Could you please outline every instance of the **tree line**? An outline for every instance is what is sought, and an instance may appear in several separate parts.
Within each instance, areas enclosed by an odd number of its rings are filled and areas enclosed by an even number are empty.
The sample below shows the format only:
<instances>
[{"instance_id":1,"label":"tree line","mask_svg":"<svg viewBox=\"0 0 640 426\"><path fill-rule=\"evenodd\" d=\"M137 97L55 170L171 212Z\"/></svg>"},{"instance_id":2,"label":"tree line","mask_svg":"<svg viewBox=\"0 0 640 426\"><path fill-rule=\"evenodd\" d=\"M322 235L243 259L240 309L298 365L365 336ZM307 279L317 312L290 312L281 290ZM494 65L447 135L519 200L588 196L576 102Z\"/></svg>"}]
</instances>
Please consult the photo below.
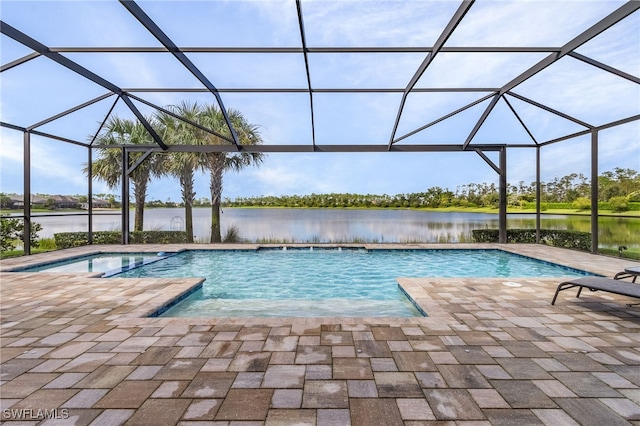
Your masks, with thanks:
<instances>
[{"instance_id":1,"label":"tree line","mask_svg":"<svg viewBox=\"0 0 640 426\"><path fill-rule=\"evenodd\" d=\"M220 177L215 180L221 184L212 186L218 201L218 206L231 207L287 207L326 208L391 208L498 207L499 199L497 185L484 183L479 184L471 183L457 187L455 191L438 187L432 187L423 192L392 195L341 193L298 195L244 197L220 200L222 189L222 181ZM562 204L568 208L586 209L590 207L591 185L583 174L573 173L562 177L557 177L549 182L541 182L541 204ZM598 179L598 201L621 206L629 202L640 202L640 173L631 169L615 168L614 170L603 172ZM144 207L199 207L212 206L211 199L207 197L196 198L192 191L183 191L183 195L191 193L191 197L183 197L181 202L154 200L146 200L146 192L142 192L145 177L150 180L151 175L136 172L132 176L136 200L136 219L134 230L142 230L142 216ZM516 185L508 184L508 205L525 207L536 201L536 185L534 181L528 185L521 181ZM120 174L119 151L111 149L115 155L111 163L107 164L104 156L94 162L94 176L99 177L107 171L113 175L114 189L119 183ZM250 161L240 164L232 158L225 158L225 164L229 163L231 167L236 168L241 164L259 163L263 158L256 156ZM113 207L118 207L117 197L112 194L96 194L96 197L109 200ZM165 158L164 167L174 154L163 154ZM86 196L79 195L73 196L82 201L88 201ZM0 205L5 198L10 201L5 194L0 194ZM155 170L153 176L167 174ZM113 128L113 123L109 122L106 128ZM229 156L229 154L215 153L219 156ZM159 167L154 162L151 167ZM135 187L137 180L142 181ZM126 126L135 126L133 122ZM139 154L132 154L134 159ZM143 200L137 197L144 195ZM143 209L137 209L141 204Z\"/></svg>"},{"instance_id":2,"label":"tree line","mask_svg":"<svg viewBox=\"0 0 640 426\"><path fill-rule=\"evenodd\" d=\"M201 171L209 174L210 203L212 211L211 228L211 242L221 242L220 208L223 185L223 174L225 170L238 170L247 166L261 164L264 154L243 152L230 153L220 152L179 152L153 153L143 160L144 152L129 152L129 166L141 162L128 176L132 185L135 210L134 219L134 231L142 231L148 184L152 178L172 177L178 180L181 190L182 204L185 210L185 229L188 243L193 243L193 219L192 212L195 202L194 180L197 172ZM228 144L231 132L222 111L214 105L183 102L179 105L164 107L169 112L158 112L146 119L167 145L213 145ZM122 155L120 149L109 148L109 145L155 145L151 135L140 122L113 116L108 120L96 139L95 144L99 146L97 158L92 164L92 176L103 181L112 189L119 189L122 176ZM248 122L238 110L229 109L226 114L241 144L246 145L262 144L262 139L257 126ZM194 126L183 120L176 118L178 115L199 126ZM84 166L85 175L89 170L88 165Z\"/></svg>"},{"instance_id":3,"label":"tree line","mask_svg":"<svg viewBox=\"0 0 640 426\"><path fill-rule=\"evenodd\" d=\"M438 186L429 188L423 192L389 195L341 193L297 195L238 197L233 200L225 199L223 205L230 207L287 207L326 208L433 208L460 207L488 207L497 208L499 204L499 192L495 183L470 183L456 188L455 192ZM598 201L611 203L640 202L640 173L630 169L616 168L601 174L598 179ZM573 173L566 176L541 183L541 203L562 203L572 205L579 209L585 204L590 207L591 187L585 175ZM523 207L536 201L536 182L527 185L522 181L516 185L508 184L507 193L509 205Z\"/></svg>"}]
</instances>

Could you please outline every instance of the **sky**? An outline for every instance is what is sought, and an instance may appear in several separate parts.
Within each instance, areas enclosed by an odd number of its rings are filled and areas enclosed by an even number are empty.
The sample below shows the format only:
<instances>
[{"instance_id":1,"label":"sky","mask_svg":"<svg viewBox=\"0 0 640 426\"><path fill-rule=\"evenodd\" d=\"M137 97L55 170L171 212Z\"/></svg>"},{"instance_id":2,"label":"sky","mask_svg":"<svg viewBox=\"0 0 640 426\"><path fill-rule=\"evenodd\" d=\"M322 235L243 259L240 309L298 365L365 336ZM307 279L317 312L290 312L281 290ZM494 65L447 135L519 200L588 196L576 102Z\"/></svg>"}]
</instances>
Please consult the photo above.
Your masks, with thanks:
<instances>
[{"instance_id":1,"label":"sky","mask_svg":"<svg viewBox=\"0 0 640 426\"><path fill-rule=\"evenodd\" d=\"M260 166L224 174L224 198L338 192L388 194L419 192L435 186L453 190L468 183L498 183L498 174L473 151L450 153L271 153ZM301 1L308 47L432 46L459 5L459 1ZM137 1L139 5L178 46L299 47L301 43L295 1ZM444 46L449 47L487 46L560 47L626 2L622 1L503 1L477 0ZM104 47L113 46L160 47L159 42L117 1L48 1L0 0L1 20L49 47ZM514 88L514 92L595 126L640 114L640 85L570 57L566 56ZM106 90L42 56L0 73L0 121L25 128L104 94ZM401 100L401 93L317 93L313 94L315 138L318 144L388 144ZM427 54L423 53L312 53L308 54L312 88L405 88ZM185 54L217 88L307 88L303 54L213 53L189 53ZM440 52L417 82L415 88L500 88L549 54L545 53L462 53ZM240 110L247 120L257 126L266 145L312 145L310 99L306 93L220 93L225 107ZM167 53L91 53L65 52L61 54L124 89L147 88L203 88L202 84ZM491 143L532 144L532 140L511 110L512 106L539 143L586 128L508 95L509 104L500 100L469 146ZM88 158L86 148L33 135L31 150L32 193L87 194L87 182L82 170ZM640 10L578 48L576 52L639 78L640 72ZM488 92L412 93L408 95L395 137L402 136L486 96ZM640 170L640 120L599 132L599 172L619 167ZM590 176L591 141L586 135L541 148L543 182L575 172ZM448 119L404 139L397 144L462 144L490 101L486 100ZM36 129L81 142L88 142L115 101L112 96ZM23 193L23 133L0 127L0 193ZM512 148L507 151L507 176L509 184L532 183L536 178L535 148ZM175 105L183 101L216 104L212 93L144 93L134 94L160 106ZM180 187L175 179L152 180L148 192L149 200L180 200ZM0 41L1 61L3 66L33 51L2 34ZM208 176L196 176L196 198L209 197ZM122 118L134 118L130 110L119 100L112 112ZM93 194L118 192L95 180ZM135 102L144 114L153 114L151 107ZM486 154L497 165L496 153Z\"/></svg>"}]
</instances>

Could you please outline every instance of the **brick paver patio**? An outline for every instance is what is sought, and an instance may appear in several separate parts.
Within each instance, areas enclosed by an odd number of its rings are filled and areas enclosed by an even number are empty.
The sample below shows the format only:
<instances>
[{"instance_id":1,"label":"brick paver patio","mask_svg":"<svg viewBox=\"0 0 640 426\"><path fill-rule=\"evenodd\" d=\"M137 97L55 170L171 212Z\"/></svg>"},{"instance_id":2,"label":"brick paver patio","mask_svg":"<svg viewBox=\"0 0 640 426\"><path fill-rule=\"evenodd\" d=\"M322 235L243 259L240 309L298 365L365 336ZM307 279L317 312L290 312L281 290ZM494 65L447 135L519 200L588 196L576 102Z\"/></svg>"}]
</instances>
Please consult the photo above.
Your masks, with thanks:
<instances>
[{"instance_id":1,"label":"brick paver patio","mask_svg":"<svg viewBox=\"0 0 640 426\"><path fill-rule=\"evenodd\" d=\"M147 314L199 283L200 279L103 279L87 274L20 273L1 272L1 342L0 391L3 420L12 424L137 425L306 425L576 425L640 425L640 307L627 307L634 299L586 290L578 300L572 290L561 293L555 306L549 305L559 279L508 278L398 278L398 282L430 316L425 318L146 318ZM458 248L481 247L499 248L610 276L635 262L536 245L396 245L392 247ZM1 261L0 270L95 251L173 251L179 247L149 246L94 246ZM520 283L520 287L504 285L505 281ZM197 245L197 249L223 247Z\"/></svg>"}]
</instances>

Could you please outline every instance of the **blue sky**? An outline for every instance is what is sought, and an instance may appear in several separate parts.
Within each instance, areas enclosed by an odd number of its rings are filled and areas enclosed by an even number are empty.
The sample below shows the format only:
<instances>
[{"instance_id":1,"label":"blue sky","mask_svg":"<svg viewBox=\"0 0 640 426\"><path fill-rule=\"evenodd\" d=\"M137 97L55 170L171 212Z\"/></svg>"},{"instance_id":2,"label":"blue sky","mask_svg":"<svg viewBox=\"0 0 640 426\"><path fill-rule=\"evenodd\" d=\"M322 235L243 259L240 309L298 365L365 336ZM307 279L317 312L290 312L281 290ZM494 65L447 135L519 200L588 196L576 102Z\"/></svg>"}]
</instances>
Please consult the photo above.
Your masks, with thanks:
<instances>
[{"instance_id":1,"label":"blue sky","mask_svg":"<svg viewBox=\"0 0 640 426\"><path fill-rule=\"evenodd\" d=\"M466 183L497 183L498 176L476 153L347 153L269 154L261 166L225 175L225 197L338 192L392 194L422 191L434 185L454 189ZM309 47L432 46L460 3L456 1L302 1L306 34ZM178 46L297 47L301 45L294 0L277 1L138 1L140 6ZM501 1L477 0L445 46L561 46L626 2L622 1ZM116 1L0 1L1 20L50 47L86 46L93 47L118 46L159 47L159 42ZM566 56L548 68L515 88L515 92L595 126L640 113L640 85ZM26 127L103 94L107 91L41 56L0 74L0 120ZM387 144L401 99L401 93L313 94L317 144ZM426 55L422 53L309 54L311 82L314 88L404 88ZM303 54L231 54L187 53L188 58L219 88L307 88ZM548 53L440 53L415 86L421 88L500 87L545 57ZM265 144L311 144L311 125L308 95L299 93L221 93L225 106L240 110L249 121L259 126ZM161 87L202 88L201 84L167 53L62 53L69 58L123 88ZM86 194L86 182L81 170L87 159L86 149L36 136L32 138L32 192ZM577 52L630 74L640 77L640 11L583 45ZM396 136L400 136L480 98L488 93L412 93L408 97ZM621 167L640 170L640 125L638 121L600 132L600 171ZM574 172L589 175L590 137L584 136L542 148L542 180L548 180ZM398 143L412 144L463 143L487 105L489 100ZM115 100L109 98L37 129L86 143ZM502 99L471 143L531 143L530 138ZM22 133L0 127L0 191L22 193ZM513 98L508 99L540 142L585 128ZM535 149L508 149L508 182L535 180ZM138 96L164 107L185 100L215 104L211 93L143 93ZM148 198L180 200L178 182L167 179L150 184ZM32 52L4 35L0 39L3 65ZM196 197L208 197L208 177L197 177ZM121 117L132 118L131 112L120 101L113 111ZM94 182L94 193L111 192L101 182ZM137 104L146 115L153 110Z\"/></svg>"}]
</instances>

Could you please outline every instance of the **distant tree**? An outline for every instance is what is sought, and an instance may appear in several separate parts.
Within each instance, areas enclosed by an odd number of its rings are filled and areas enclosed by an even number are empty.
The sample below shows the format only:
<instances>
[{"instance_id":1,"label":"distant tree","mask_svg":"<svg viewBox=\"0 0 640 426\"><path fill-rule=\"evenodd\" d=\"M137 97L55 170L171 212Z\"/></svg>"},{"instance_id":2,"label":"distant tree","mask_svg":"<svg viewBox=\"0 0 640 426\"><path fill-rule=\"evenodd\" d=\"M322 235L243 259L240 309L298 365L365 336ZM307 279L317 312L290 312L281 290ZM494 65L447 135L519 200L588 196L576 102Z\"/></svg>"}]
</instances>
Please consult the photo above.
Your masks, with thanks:
<instances>
[{"instance_id":1,"label":"distant tree","mask_svg":"<svg viewBox=\"0 0 640 426\"><path fill-rule=\"evenodd\" d=\"M497 191L491 191L493 192L488 192L484 194L481 198L483 206L496 208L499 207L499 195Z\"/></svg>"},{"instance_id":2,"label":"distant tree","mask_svg":"<svg viewBox=\"0 0 640 426\"><path fill-rule=\"evenodd\" d=\"M640 190L640 174L636 171L630 169L616 168L612 171L607 171L602 173L598 179L598 197L599 201L608 201L613 197L626 196L636 191Z\"/></svg>"},{"instance_id":3,"label":"distant tree","mask_svg":"<svg viewBox=\"0 0 640 426\"><path fill-rule=\"evenodd\" d=\"M55 199L50 197L51 198L47 198L44 203L44 207L49 210L54 210L56 206Z\"/></svg>"},{"instance_id":4,"label":"distant tree","mask_svg":"<svg viewBox=\"0 0 640 426\"><path fill-rule=\"evenodd\" d=\"M111 208L115 208L119 207L119 202L118 202L113 194L109 194L106 198L106 200L110 205Z\"/></svg>"},{"instance_id":5,"label":"distant tree","mask_svg":"<svg viewBox=\"0 0 640 426\"><path fill-rule=\"evenodd\" d=\"M5 209L9 209L13 208L13 202L11 198L7 195L4 193L0 193L0 208Z\"/></svg>"}]
</instances>

